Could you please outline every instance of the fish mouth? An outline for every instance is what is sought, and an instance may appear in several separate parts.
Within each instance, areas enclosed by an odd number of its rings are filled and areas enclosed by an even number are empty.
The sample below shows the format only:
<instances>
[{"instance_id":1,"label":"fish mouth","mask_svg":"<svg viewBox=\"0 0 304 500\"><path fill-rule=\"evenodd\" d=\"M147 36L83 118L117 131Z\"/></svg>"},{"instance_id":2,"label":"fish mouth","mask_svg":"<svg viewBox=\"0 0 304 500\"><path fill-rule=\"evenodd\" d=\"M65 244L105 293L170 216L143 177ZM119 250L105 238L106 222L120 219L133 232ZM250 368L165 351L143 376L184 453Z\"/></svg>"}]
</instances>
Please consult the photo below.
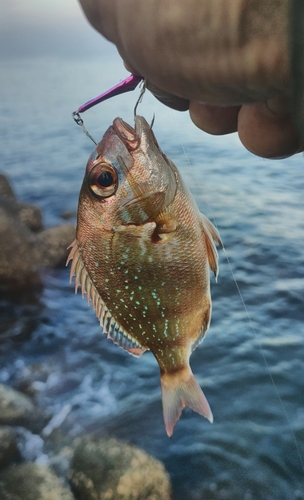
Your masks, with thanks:
<instances>
[{"instance_id":1,"label":"fish mouth","mask_svg":"<svg viewBox=\"0 0 304 500\"><path fill-rule=\"evenodd\" d=\"M143 137L151 132L151 126L147 122L144 117L137 115L134 118L135 125L134 128L122 119L123 118L118 117L114 120L113 124L113 128L115 132L126 146L128 150L133 150L137 149L140 145Z\"/></svg>"},{"instance_id":2,"label":"fish mouth","mask_svg":"<svg viewBox=\"0 0 304 500\"><path fill-rule=\"evenodd\" d=\"M158 144L150 125L142 116L137 115L133 118L135 123L134 128L120 118L116 118L113 123L113 129L132 156L132 150L140 150L144 156L145 160L143 160L136 166L136 157L133 157L133 166L127 170L122 157L120 163L122 168L128 177L128 181L131 189L127 197L120 207L119 211L124 220L145 222L155 217L171 203L175 196L177 187L175 174L170 163L166 157L162 152ZM136 175L137 167L141 167L142 173L139 184ZM134 179L132 169L135 164L134 175Z\"/></svg>"},{"instance_id":3,"label":"fish mouth","mask_svg":"<svg viewBox=\"0 0 304 500\"><path fill-rule=\"evenodd\" d=\"M114 120L113 125L113 129L116 134L126 146L129 151L137 149L140 145L141 140L141 136L137 132L135 125L135 129L119 117Z\"/></svg>"}]
</instances>

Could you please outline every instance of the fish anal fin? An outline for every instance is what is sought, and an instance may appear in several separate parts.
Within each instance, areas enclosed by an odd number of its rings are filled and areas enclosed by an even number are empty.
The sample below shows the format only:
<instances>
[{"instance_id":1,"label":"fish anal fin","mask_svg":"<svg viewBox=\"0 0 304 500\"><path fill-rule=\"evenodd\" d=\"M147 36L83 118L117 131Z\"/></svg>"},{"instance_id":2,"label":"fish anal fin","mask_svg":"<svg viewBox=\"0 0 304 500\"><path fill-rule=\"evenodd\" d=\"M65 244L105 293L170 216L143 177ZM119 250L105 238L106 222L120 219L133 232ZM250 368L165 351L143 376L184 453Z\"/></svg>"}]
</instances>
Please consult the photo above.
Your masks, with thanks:
<instances>
[{"instance_id":1,"label":"fish anal fin","mask_svg":"<svg viewBox=\"0 0 304 500\"><path fill-rule=\"evenodd\" d=\"M104 333L107 333L108 338L111 338L112 341L130 354L136 357L140 357L147 349L143 347L128 333L120 326L118 324L107 310L106 318L105 322L101 317L100 322Z\"/></svg>"},{"instance_id":2,"label":"fish anal fin","mask_svg":"<svg viewBox=\"0 0 304 500\"><path fill-rule=\"evenodd\" d=\"M132 348L132 347L128 349L128 352L132 355L136 357L140 357L144 352L145 351L141 348Z\"/></svg>"},{"instance_id":3,"label":"fish anal fin","mask_svg":"<svg viewBox=\"0 0 304 500\"><path fill-rule=\"evenodd\" d=\"M143 353L147 350L141 347L142 346L134 347L134 341L130 339L126 338L121 341L114 340L108 333L108 338L111 338L113 342L114 343L123 349L131 355L137 358L141 357Z\"/></svg>"},{"instance_id":4,"label":"fish anal fin","mask_svg":"<svg viewBox=\"0 0 304 500\"><path fill-rule=\"evenodd\" d=\"M189 407L193 410L206 418L212 423L213 421L213 416L208 402L204 394L196 380L189 366L187 366L173 373L161 373L161 380L163 413L166 431L168 436L171 437L173 433L175 425L179 419L184 407Z\"/></svg>"},{"instance_id":5,"label":"fish anal fin","mask_svg":"<svg viewBox=\"0 0 304 500\"><path fill-rule=\"evenodd\" d=\"M201 217L201 223L203 235L205 239L207 254L209 265L214 274L217 280L219 270L218 265L218 253L214 241L220 246L223 247L223 245L218 231L215 227L209 220L207 217L200 213Z\"/></svg>"}]
</instances>

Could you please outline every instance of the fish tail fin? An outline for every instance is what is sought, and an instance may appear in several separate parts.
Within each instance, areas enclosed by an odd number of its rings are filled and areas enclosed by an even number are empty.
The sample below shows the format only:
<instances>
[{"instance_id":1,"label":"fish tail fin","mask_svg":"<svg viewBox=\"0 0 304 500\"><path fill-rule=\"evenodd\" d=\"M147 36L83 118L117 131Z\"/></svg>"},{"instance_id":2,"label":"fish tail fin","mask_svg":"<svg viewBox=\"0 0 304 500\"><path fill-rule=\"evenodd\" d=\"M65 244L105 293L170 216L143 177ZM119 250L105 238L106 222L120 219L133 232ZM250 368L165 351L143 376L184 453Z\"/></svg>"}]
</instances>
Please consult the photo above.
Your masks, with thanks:
<instances>
[{"instance_id":1,"label":"fish tail fin","mask_svg":"<svg viewBox=\"0 0 304 500\"><path fill-rule=\"evenodd\" d=\"M162 373L161 378L163 413L166 431L169 437L172 436L175 425L179 419L184 407L187 406L208 419L212 424L213 420L213 416L208 402L204 394L196 380L189 366L172 373Z\"/></svg>"}]
</instances>

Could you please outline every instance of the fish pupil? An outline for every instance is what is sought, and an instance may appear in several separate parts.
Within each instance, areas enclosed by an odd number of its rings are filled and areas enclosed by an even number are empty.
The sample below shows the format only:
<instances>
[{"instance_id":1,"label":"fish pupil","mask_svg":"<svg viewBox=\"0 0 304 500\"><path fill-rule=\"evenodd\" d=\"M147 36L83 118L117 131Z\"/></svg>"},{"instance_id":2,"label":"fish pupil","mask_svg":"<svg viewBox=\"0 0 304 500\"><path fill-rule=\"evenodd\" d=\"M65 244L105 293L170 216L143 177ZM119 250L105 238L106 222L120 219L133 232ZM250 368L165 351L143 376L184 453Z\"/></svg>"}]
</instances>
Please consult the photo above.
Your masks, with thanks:
<instances>
[{"instance_id":1,"label":"fish pupil","mask_svg":"<svg viewBox=\"0 0 304 500\"><path fill-rule=\"evenodd\" d=\"M100 186L105 188L108 187L112 186L114 182L113 176L109 171L105 171L100 174L98 178L98 182Z\"/></svg>"}]
</instances>

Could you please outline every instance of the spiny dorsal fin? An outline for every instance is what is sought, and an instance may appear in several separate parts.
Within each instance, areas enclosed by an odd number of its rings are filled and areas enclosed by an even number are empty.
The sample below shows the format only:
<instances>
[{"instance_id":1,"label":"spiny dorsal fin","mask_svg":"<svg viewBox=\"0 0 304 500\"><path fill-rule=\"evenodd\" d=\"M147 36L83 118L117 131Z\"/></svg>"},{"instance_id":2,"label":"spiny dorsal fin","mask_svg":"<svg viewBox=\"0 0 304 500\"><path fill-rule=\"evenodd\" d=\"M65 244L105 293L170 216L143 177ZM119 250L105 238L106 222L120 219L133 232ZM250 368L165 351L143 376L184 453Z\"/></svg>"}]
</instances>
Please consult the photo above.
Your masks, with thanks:
<instances>
[{"instance_id":1,"label":"spiny dorsal fin","mask_svg":"<svg viewBox=\"0 0 304 500\"><path fill-rule=\"evenodd\" d=\"M223 244L218 231L215 227L205 215L201 214L201 223L202 229L205 239L207 250L207 254L210 267L214 274L217 280L219 270L218 267L218 253L214 241L223 248Z\"/></svg>"},{"instance_id":2,"label":"spiny dorsal fin","mask_svg":"<svg viewBox=\"0 0 304 500\"><path fill-rule=\"evenodd\" d=\"M113 342L121 347L128 352L136 357L140 357L146 349L145 349L129 334L116 322L109 311L101 298L86 269L78 247L77 240L74 240L70 247L70 253L67 260L67 265L72 259L72 263L70 271L70 284L72 281L74 276L76 276L75 283L75 292L76 294L79 286L81 287L82 298L87 293L88 304L89 306L91 301L104 333L106 333L108 338L111 338Z\"/></svg>"}]
</instances>

